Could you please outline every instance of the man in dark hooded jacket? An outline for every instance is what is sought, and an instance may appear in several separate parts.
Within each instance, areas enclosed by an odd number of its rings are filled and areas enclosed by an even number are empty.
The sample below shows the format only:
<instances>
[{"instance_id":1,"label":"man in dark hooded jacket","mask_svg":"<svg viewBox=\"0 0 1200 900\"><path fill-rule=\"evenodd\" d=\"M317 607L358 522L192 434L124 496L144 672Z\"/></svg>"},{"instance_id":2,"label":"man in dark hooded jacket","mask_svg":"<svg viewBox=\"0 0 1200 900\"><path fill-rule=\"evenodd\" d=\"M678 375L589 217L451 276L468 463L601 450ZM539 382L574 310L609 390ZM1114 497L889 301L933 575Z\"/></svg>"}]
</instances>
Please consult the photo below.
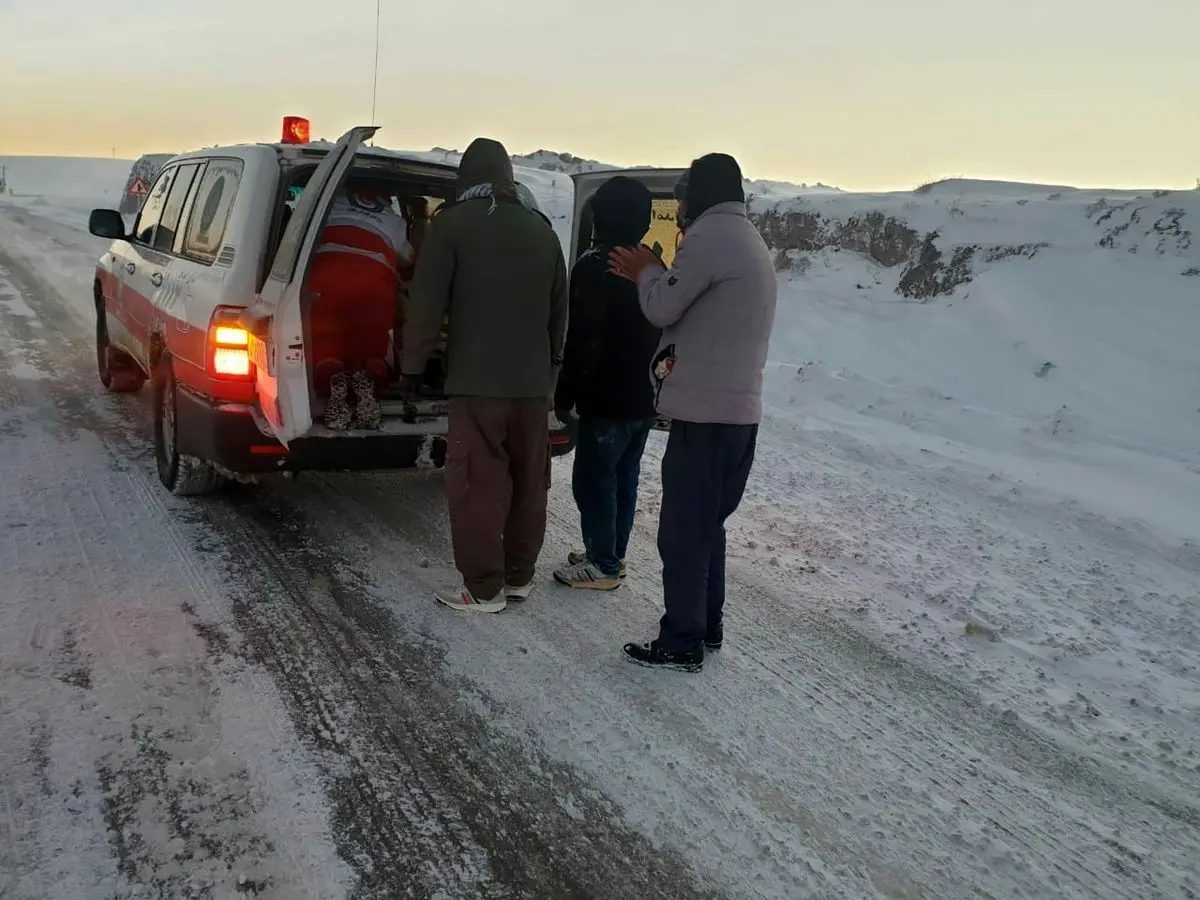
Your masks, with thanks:
<instances>
[{"instance_id":1,"label":"man in dark hooded jacket","mask_svg":"<svg viewBox=\"0 0 1200 900\"><path fill-rule=\"evenodd\" d=\"M727 154L710 154L692 161L680 214L687 229L669 270L645 248L614 248L609 260L614 271L637 284L640 305L648 320L663 329L660 349L653 362L657 411L673 421L662 465L662 500L657 544L662 558L665 612L655 641L625 645L627 658L642 665L700 671L706 651L722 647L725 597L725 521L740 505L753 462L762 407L763 374L776 310L777 280L769 251L747 214L740 166Z\"/></svg>"},{"instance_id":2,"label":"man in dark hooded jacket","mask_svg":"<svg viewBox=\"0 0 1200 900\"><path fill-rule=\"evenodd\" d=\"M653 388L647 374L659 341L659 330L647 321L639 306L636 285L607 271L609 253L616 247L636 247L651 226L652 197L645 185L624 176L615 176L600 186L591 201L594 231L593 246L576 262L570 277L570 316L563 367L557 387L555 407L561 419L573 408L579 419L572 480L573 493L579 510L585 551L571 553L567 566L554 572L556 580L571 587L596 590L616 589L625 573L625 555L634 520L642 455L655 418Z\"/></svg>"},{"instance_id":3,"label":"man in dark hooded jacket","mask_svg":"<svg viewBox=\"0 0 1200 900\"><path fill-rule=\"evenodd\" d=\"M522 201L507 152L501 143L479 137L466 150L459 166L455 201L434 219L425 240L410 290L400 365L408 391L420 382L445 318L449 315L445 390L450 399L447 445L447 494L455 559L463 584L436 592L438 601L461 611L499 612L509 599L524 599L530 592L537 559L544 540L550 471L549 415L557 372L562 360L568 308L566 269L559 241L545 216Z\"/></svg>"}]
</instances>

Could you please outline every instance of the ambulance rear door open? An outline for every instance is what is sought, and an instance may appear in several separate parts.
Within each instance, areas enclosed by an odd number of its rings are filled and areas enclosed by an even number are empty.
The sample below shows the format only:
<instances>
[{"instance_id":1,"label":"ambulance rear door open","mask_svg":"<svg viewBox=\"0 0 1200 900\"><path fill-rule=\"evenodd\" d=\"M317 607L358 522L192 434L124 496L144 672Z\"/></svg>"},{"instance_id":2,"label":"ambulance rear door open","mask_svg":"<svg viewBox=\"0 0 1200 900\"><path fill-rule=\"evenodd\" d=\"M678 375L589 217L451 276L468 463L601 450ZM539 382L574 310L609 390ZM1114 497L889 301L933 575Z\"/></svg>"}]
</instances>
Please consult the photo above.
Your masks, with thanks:
<instances>
[{"instance_id":1,"label":"ambulance rear door open","mask_svg":"<svg viewBox=\"0 0 1200 900\"><path fill-rule=\"evenodd\" d=\"M345 133L315 169L282 236L274 262L256 303L243 314L242 322L250 333L251 358L255 365L258 398L263 415L277 439L286 446L293 440L308 433L313 426L303 322L303 290L316 247L336 194L348 175L360 146L377 131L377 126L358 126Z\"/></svg>"},{"instance_id":2,"label":"ambulance rear door open","mask_svg":"<svg viewBox=\"0 0 1200 900\"><path fill-rule=\"evenodd\" d=\"M612 170L581 173L572 176L575 191L569 266L589 248L593 235L593 219L591 211L591 200L601 185L615 175L628 177L645 185L653 197L652 225L642 241L653 248L656 244L662 248L662 260L669 266L674 256L678 232L676 219L677 203L674 197L674 186L687 169L644 168L640 169Z\"/></svg>"}]
</instances>

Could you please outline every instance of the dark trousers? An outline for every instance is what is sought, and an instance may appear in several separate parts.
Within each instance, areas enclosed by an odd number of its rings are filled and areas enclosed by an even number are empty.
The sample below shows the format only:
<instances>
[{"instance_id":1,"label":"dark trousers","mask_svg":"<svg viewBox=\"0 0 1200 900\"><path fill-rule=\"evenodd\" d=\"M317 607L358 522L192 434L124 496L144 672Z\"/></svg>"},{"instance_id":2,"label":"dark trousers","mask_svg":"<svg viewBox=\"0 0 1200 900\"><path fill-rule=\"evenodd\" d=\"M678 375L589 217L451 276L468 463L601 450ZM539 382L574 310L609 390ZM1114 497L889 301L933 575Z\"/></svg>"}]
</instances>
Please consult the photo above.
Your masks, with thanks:
<instances>
[{"instance_id":1,"label":"dark trousers","mask_svg":"<svg viewBox=\"0 0 1200 900\"><path fill-rule=\"evenodd\" d=\"M754 458L758 426L698 423L673 420L662 466L662 500L657 543L662 560L665 612L661 620L658 643L669 652L699 648L709 627L722 622L725 594L725 521L740 505Z\"/></svg>"},{"instance_id":2,"label":"dark trousers","mask_svg":"<svg viewBox=\"0 0 1200 900\"><path fill-rule=\"evenodd\" d=\"M550 453L546 398L515 399L474 397L456 397L450 399L446 475L446 486L455 562L469 591L479 600L492 600L506 585L523 586L531 582L545 535L550 468Z\"/></svg>"},{"instance_id":3,"label":"dark trousers","mask_svg":"<svg viewBox=\"0 0 1200 900\"><path fill-rule=\"evenodd\" d=\"M574 457L572 480L573 493L579 510L585 549L591 562L605 574L616 575L625 556L635 516L641 461L654 419L625 420L581 418L578 424L578 434Z\"/></svg>"}]
</instances>

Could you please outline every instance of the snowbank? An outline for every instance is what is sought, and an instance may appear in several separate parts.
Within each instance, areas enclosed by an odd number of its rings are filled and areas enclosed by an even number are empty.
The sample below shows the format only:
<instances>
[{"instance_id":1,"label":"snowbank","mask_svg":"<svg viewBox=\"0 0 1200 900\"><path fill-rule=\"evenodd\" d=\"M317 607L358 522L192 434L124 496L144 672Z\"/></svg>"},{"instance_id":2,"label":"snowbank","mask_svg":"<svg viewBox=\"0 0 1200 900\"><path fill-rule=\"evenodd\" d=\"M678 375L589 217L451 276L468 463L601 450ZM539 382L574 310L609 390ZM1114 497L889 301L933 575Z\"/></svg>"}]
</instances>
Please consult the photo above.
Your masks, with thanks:
<instances>
[{"instance_id":1,"label":"snowbank","mask_svg":"<svg viewBox=\"0 0 1200 900\"><path fill-rule=\"evenodd\" d=\"M108 201L115 205L119 198L132 164L130 160L112 159L56 157L0 156L0 164L6 168L6 179L11 198L5 194L0 199L32 199L41 196L64 200L74 200L90 202Z\"/></svg>"},{"instance_id":2,"label":"snowbank","mask_svg":"<svg viewBox=\"0 0 1200 900\"><path fill-rule=\"evenodd\" d=\"M771 397L777 406L811 412L814 403L831 403L865 421L886 421L913 433L991 452L1088 462L1125 468L1140 460L1158 473L1144 491L1086 482L1078 486L1089 499L1101 502L1115 492L1130 499L1121 506L1192 538L1200 536L1200 516L1177 501L1177 489L1190 496L1200 448L1200 413L1195 395L1200 371L1193 345L1200 319L1196 280L1186 274L1200 263L1200 245L1192 242L1191 225L1200 221L1200 192L1153 193L1035 190L1023 197L991 183L974 190L960 182L957 190L894 194L811 197L755 208L760 227L778 250L783 289L772 351Z\"/></svg>"}]
</instances>

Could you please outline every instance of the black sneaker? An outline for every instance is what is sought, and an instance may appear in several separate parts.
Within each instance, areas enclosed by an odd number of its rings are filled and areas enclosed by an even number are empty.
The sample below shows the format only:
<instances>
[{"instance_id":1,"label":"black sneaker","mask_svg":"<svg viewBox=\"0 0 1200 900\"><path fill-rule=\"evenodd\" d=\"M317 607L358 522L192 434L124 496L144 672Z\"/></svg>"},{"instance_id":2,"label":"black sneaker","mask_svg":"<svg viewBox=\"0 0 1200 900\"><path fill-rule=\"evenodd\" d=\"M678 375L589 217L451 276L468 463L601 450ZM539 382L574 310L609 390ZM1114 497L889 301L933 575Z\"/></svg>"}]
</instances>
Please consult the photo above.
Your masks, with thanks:
<instances>
[{"instance_id":1,"label":"black sneaker","mask_svg":"<svg viewBox=\"0 0 1200 900\"><path fill-rule=\"evenodd\" d=\"M690 673L700 672L703 666L704 654L703 647L691 650L672 652L663 651L656 643L629 643L624 646L623 652L630 661L646 667L670 669Z\"/></svg>"},{"instance_id":2,"label":"black sneaker","mask_svg":"<svg viewBox=\"0 0 1200 900\"><path fill-rule=\"evenodd\" d=\"M719 623L714 626L710 626L707 631L704 641L704 647L708 650L720 650L723 644L723 624Z\"/></svg>"}]
</instances>

